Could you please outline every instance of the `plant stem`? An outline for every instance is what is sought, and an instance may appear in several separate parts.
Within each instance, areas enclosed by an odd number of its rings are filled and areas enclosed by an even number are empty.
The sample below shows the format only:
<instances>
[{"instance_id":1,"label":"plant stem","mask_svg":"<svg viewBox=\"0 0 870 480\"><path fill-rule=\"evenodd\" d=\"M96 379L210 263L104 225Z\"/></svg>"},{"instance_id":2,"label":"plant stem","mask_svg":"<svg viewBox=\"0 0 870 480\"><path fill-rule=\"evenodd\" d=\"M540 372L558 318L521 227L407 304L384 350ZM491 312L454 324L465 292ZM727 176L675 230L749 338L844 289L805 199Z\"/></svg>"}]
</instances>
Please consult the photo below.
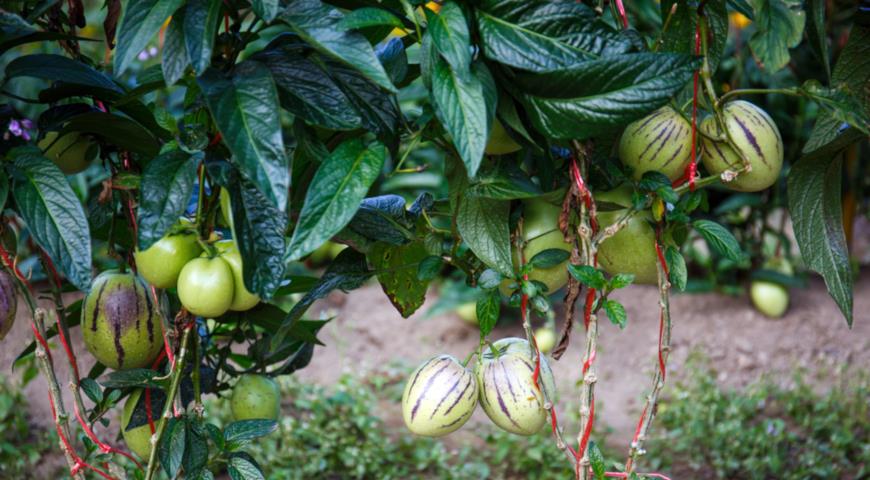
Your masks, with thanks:
<instances>
[{"instance_id":1,"label":"plant stem","mask_svg":"<svg viewBox=\"0 0 870 480\"><path fill-rule=\"evenodd\" d=\"M791 88L779 88L775 89L755 88L751 88L747 89L738 89L732 90L726 93L719 98L716 105L717 109L733 97L745 95L762 94L779 94L795 96L801 96L797 89Z\"/></svg>"}]
</instances>

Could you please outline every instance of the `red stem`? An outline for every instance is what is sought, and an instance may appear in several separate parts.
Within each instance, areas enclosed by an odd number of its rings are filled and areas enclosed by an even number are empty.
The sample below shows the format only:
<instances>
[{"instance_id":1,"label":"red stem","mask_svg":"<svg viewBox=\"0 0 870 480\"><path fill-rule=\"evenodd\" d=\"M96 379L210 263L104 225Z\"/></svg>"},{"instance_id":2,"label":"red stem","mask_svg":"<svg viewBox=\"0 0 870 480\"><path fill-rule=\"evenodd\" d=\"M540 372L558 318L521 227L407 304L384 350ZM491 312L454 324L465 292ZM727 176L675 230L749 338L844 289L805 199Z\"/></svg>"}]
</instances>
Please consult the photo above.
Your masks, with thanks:
<instances>
[{"instance_id":1,"label":"red stem","mask_svg":"<svg viewBox=\"0 0 870 480\"><path fill-rule=\"evenodd\" d=\"M629 28L629 24L625 8L623 4L622 0L616 0L616 4L619 14L621 18L624 30Z\"/></svg>"}]
</instances>

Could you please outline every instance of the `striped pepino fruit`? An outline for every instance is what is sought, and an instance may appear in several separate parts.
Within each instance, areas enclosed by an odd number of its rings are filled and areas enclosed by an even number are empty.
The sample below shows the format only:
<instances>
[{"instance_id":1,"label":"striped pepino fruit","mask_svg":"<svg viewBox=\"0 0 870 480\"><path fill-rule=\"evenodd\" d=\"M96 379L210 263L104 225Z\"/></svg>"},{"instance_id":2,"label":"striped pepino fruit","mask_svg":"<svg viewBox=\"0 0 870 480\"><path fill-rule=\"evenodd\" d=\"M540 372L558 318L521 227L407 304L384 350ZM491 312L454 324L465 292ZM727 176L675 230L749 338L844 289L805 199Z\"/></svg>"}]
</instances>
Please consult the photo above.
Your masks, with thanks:
<instances>
[{"instance_id":1,"label":"striped pepino fruit","mask_svg":"<svg viewBox=\"0 0 870 480\"><path fill-rule=\"evenodd\" d=\"M634 275L634 284L656 284L658 280L657 254L655 249L656 235L650 223L653 219L652 213L646 210L636 213L617 233L601 242L598 251L598 259L603 269L611 275L622 273ZM612 190L593 194L599 208L597 217L600 229L605 229L619 221L632 205L630 185L623 185Z\"/></svg>"},{"instance_id":2,"label":"striped pepino fruit","mask_svg":"<svg viewBox=\"0 0 870 480\"><path fill-rule=\"evenodd\" d=\"M158 311L146 289L145 284L133 274L108 271L101 274L95 279L88 294L85 298L82 309L81 326L85 346L98 361L111 368L119 370L148 367L158 354L163 345L162 322Z\"/></svg>"},{"instance_id":3,"label":"striped pepino fruit","mask_svg":"<svg viewBox=\"0 0 870 480\"><path fill-rule=\"evenodd\" d=\"M0 271L0 340L3 340L13 326L16 317L17 307L17 292L15 286L14 280L10 275L5 272Z\"/></svg>"},{"instance_id":4,"label":"striped pepino fruit","mask_svg":"<svg viewBox=\"0 0 870 480\"><path fill-rule=\"evenodd\" d=\"M750 102L738 100L730 102L723 108L722 113L727 131L735 143L736 148L749 162L751 170L740 174L733 180L723 184L728 188L735 191L750 192L764 190L776 182L782 167L784 151L782 139L777 127L768 114ZM727 142L714 140L708 136L723 137L727 134L720 128L714 116L709 116L699 126L702 133L702 163L711 174L720 174L727 170L740 170L744 165L741 156Z\"/></svg>"},{"instance_id":5,"label":"striped pepino fruit","mask_svg":"<svg viewBox=\"0 0 870 480\"><path fill-rule=\"evenodd\" d=\"M402 400L402 407L405 424L411 432L422 436L439 437L455 431L467 422L477 405L478 397L478 386L473 373L461 365L457 359L449 355L440 355L425 362L414 371L405 387Z\"/></svg>"},{"instance_id":6,"label":"striped pepino fruit","mask_svg":"<svg viewBox=\"0 0 870 480\"><path fill-rule=\"evenodd\" d=\"M497 350L498 354L488 350L484 351L476 368L476 374L480 389L480 400L481 406L492 421L501 428L509 432L524 435L532 435L538 432L547 420L544 395L534 382L535 363L528 343L525 339L509 338L495 342L492 347ZM556 391L553 374L543 354L540 359L540 381L549 398L553 399Z\"/></svg>"},{"instance_id":7,"label":"striped pepino fruit","mask_svg":"<svg viewBox=\"0 0 870 480\"><path fill-rule=\"evenodd\" d=\"M666 105L647 116L628 125L620 140L618 153L622 163L631 168L634 179L639 180L647 171L659 171L673 181L681 177L691 159L691 125L680 113Z\"/></svg>"}]
</instances>

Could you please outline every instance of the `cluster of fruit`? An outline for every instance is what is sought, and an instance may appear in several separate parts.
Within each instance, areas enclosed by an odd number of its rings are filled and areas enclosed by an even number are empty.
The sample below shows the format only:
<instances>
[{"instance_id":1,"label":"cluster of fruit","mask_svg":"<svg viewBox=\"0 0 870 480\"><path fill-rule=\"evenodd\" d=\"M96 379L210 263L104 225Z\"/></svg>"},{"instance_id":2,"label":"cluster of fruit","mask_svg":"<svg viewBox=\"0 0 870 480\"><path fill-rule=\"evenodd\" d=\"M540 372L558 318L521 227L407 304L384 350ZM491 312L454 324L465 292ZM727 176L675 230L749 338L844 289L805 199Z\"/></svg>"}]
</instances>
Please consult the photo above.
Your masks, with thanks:
<instances>
[{"instance_id":1,"label":"cluster of fruit","mask_svg":"<svg viewBox=\"0 0 870 480\"><path fill-rule=\"evenodd\" d=\"M540 364L538 383L535 378L536 355L527 340L519 338L507 338L497 341L480 353L473 369L469 369L449 354L437 356L420 365L411 375L405 387L402 400L403 416L406 425L411 432L422 436L439 437L455 431L466 423L479 403L492 422L508 432L523 435L536 434L546 422L550 406L546 403L555 398L556 389L552 370L543 356L539 357Z\"/></svg>"}]
</instances>

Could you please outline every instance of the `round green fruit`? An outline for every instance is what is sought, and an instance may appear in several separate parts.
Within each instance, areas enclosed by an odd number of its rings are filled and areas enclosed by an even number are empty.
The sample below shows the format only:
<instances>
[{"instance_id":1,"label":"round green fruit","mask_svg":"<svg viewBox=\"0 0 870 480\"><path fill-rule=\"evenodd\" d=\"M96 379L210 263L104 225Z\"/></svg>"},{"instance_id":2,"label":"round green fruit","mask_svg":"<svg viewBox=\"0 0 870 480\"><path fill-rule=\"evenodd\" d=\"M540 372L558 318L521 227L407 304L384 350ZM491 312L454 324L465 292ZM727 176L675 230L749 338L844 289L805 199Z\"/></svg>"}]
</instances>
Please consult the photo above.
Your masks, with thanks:
<instances>
[{"instance_id":1,"label":"round green fruit","mask_svg":"<svg viewBox=\"0 0 870 480\"><path fill-rule=\"evenodd\" d=\"M788 289L778 283L756 280L751 283L750 290L750 295L752 302L758 311L767 316L773 318L778 318L783 316L788 307L789 301Z\"/></svg>"},{"instance_id":2,"label":"round green fruit","mask_svg":"<svg viewBox=\"0 0 870 480\"><path fill-rule=\"evenodd\" d=\"M536 330L535 333L535 339L537 343L539 351L543 353L548 353L555 347L556 341L556 334L554 330L550 328L543 327Z\"/></svg>"},{"instance_id":3,"label":"round green fruit","mask_svg":"<svg viewBox=\"0 0 870 480\"><path fill-rule=\"evenodd\" d=\"M280 389L276 382L272 379L263 375L245 374L240 376L233 388L230 402L232 415L236 421L258 419L277 420L280 412Z\"/></svg>"},{"instance_id":4,"label":"round green fruit","mask_svg":"<svg viewBox=\"0 0 870 480\"><path fill-rule=\"evenodd\" d=\"M39 148L43 150L44 155L54 163L66 174L76 174L86 169L97 155L98 151L97 145L77 133L68 133L58 139L58 132L49 131L42 140L38 142Z\"/></svg>"},{"instance_id":5,"label":"round green fruit","mask_svg":"<svg viewBox=\"0 0 870 480\"><path fill-rule=\"evenodd\" d=\"M184 307L192 314L208 318L219 317L228 311L233 302L234 296L234 278L231 266L222 258L218 256L213 258L201 257L193 259L186 264L179 275L177 289L179 299Z\"/></svg>"},{"instance_id":6,"label":"round green fruit","mask_svg":"<svg viewBox=\"0 0 870 480\"><path fill-rule=\"evenodd\" d=\"M104 272L95 279L82 305L81 328L85 346L97 360L108 367L119 370L149 367L163 347L162 322L145 284L132 273Z\"/></svg>"},{"instance_id":7,"label":"round green fruit","mask_svg":"<svg viewBox=\"0 0 870 480\"><path fill-rule=\"evenodd\" d=\"M547 420L544 395L534 382L535 362L531 355L528 342L522 338L503 339L492 346L502 353L495 355L490 350L485 351L476 367L476 374L480 390L480 403L487 416L499 427L509 432L524 435L532 435L538 432ZM550 399L555 396L555 382L550 368L545 358L541 356L540 382Z\"/></svg>"},{"instance_id":8,"label":"round green fruit","mask_svg":"<svg viewBox=\"0 0 870 480\"><path fill-rule=\"evenodd\" d=\"M744 164L741 155L747 159L751 167L751 171L742 173L733 180L723 184L730 189L745 192L754 192L768 188L776 182L782 167L784 151L782 140L778 129L768 114L751 103L737 100L729 103L722 109L722 114L728 134L735 142L736 152L726 141L714 141L709 136L724 138L727 133L721 129L713 116L708 117L701 123L702 139L702 162L709 172L717 175L727 170L736 171L742 169Z\"/></svg>"},{"instance_id":9,"label":"round green fruit","mask_svg":"<svg viewBox=\"0 0 870 480\"><path fill-rule=\"evenodd\" d=\"M467 302L458 306L455 311L460 318L465 321L471 324L478 325L479 321L477 314L477 306L476 302Z\"/></svg>"},{"instance_id":10,"label":"round green fruit","mask_svg":"<svg viewBox=\"0 0 870 480\"><path fill-rule=\"evenodd\" d=\"M521 146L510 137L503 125L497 118L493 124L485 149L485 153L489 155L503 155L513 153L520 150Z\"/></svg>"},{"instance_id":11,"label":"round green fruit","mask_svg":"<svg viewBox=\"0 0 870 480\"><path fill-rule=\"evenodd\" d=\"M126 444L130 450L142 459L146 460L150 457L152 432L148 423L133 428L128 430L128 426L137 405L142 397L143 389L137 389L132 392L128 398L123 408L121 419L121 432ZM159 416L159 412L154 414Z\"/></svg>"},{"instance_id":12,"label":"round green fruit","mask_svg":"<svg viewBox=\"0 0 870 480\"><path fill-rule=\"evenodd\" d=\"M659 171L673 181L681 177L691 160L691 124L673 108L666 105L646 117L627 125L619 144L619 157L623 164L631 168L634 179L639 180L647 171Z\"/></svg>"},{"instance_id":13,"label":"round green fruit","mask_svg":"<svg viewBox=\"0 0 870 480\"><path fill-rule=\"evenodd\" d=\"M182 269L188 262L201 254L202 249L195 234L183 233L185 234L167 235L162 238L143 251L136 251L134 255L139 273L145 281L154 286L161 289L174 288L177 284L178 278Z\"/></svg>"},{"instance_id":14,"label":"round green fruit","mask_svg":"<svg viewBox=\"0 0 870 480\"><path fill-rule=\"evenodd\" d=\"M16 318L17 306L17 293L14 280L10 275L4 272L0 271L0 340L3 340L13 326Z\"/></svg>"},{"instance_id":15,"label":"round green fruit","mask_svg":"<svg viewBox=\"0 0 870 480\"><path fill-rule=\"evenodd\" d=\"M633 274L635 284L656 284L658 280L657 264L658 260L655 248L656 237L655 232L650 223L653 217L649 211L642 211L634 214L625 226L612 236L601 242L598 251L598 260L604 270L612 275L620 273ZM600 229L604 229L618 222L626 213L631 205L631 187L622 186L610 191L594 194L600 209L597 214Z\"/></svg>"},{"instance_id":16,"label":"round green fruit","mask_svg":"<svg viewBox=\"0 0 870 480\"><path fill-rule=\"evenodd\" d=\"M477 405L478 397L478 385L472 372L462 366L456 358L448 355L440 355L429 360L418 367L411 375L404 389L402 401L403 418L408 429L419 436L439 437L455 431L464 425L471 416Z\"/></svg>"},{"instance_id":17,"label":"round green fruit","mask_svg":"<svg viewBox=\"0 0 870 480\"><path fill-rule=\"evenodd\" d=\"M242 258L234 241L230 240L224 240L216 243L220 256L230 267L232 271L234 280L233 298L230 306L230 310L237 311L245 311L251 309L259 303L260 297L247 290L244 283Z\"/></svg>"}]
</instances>

